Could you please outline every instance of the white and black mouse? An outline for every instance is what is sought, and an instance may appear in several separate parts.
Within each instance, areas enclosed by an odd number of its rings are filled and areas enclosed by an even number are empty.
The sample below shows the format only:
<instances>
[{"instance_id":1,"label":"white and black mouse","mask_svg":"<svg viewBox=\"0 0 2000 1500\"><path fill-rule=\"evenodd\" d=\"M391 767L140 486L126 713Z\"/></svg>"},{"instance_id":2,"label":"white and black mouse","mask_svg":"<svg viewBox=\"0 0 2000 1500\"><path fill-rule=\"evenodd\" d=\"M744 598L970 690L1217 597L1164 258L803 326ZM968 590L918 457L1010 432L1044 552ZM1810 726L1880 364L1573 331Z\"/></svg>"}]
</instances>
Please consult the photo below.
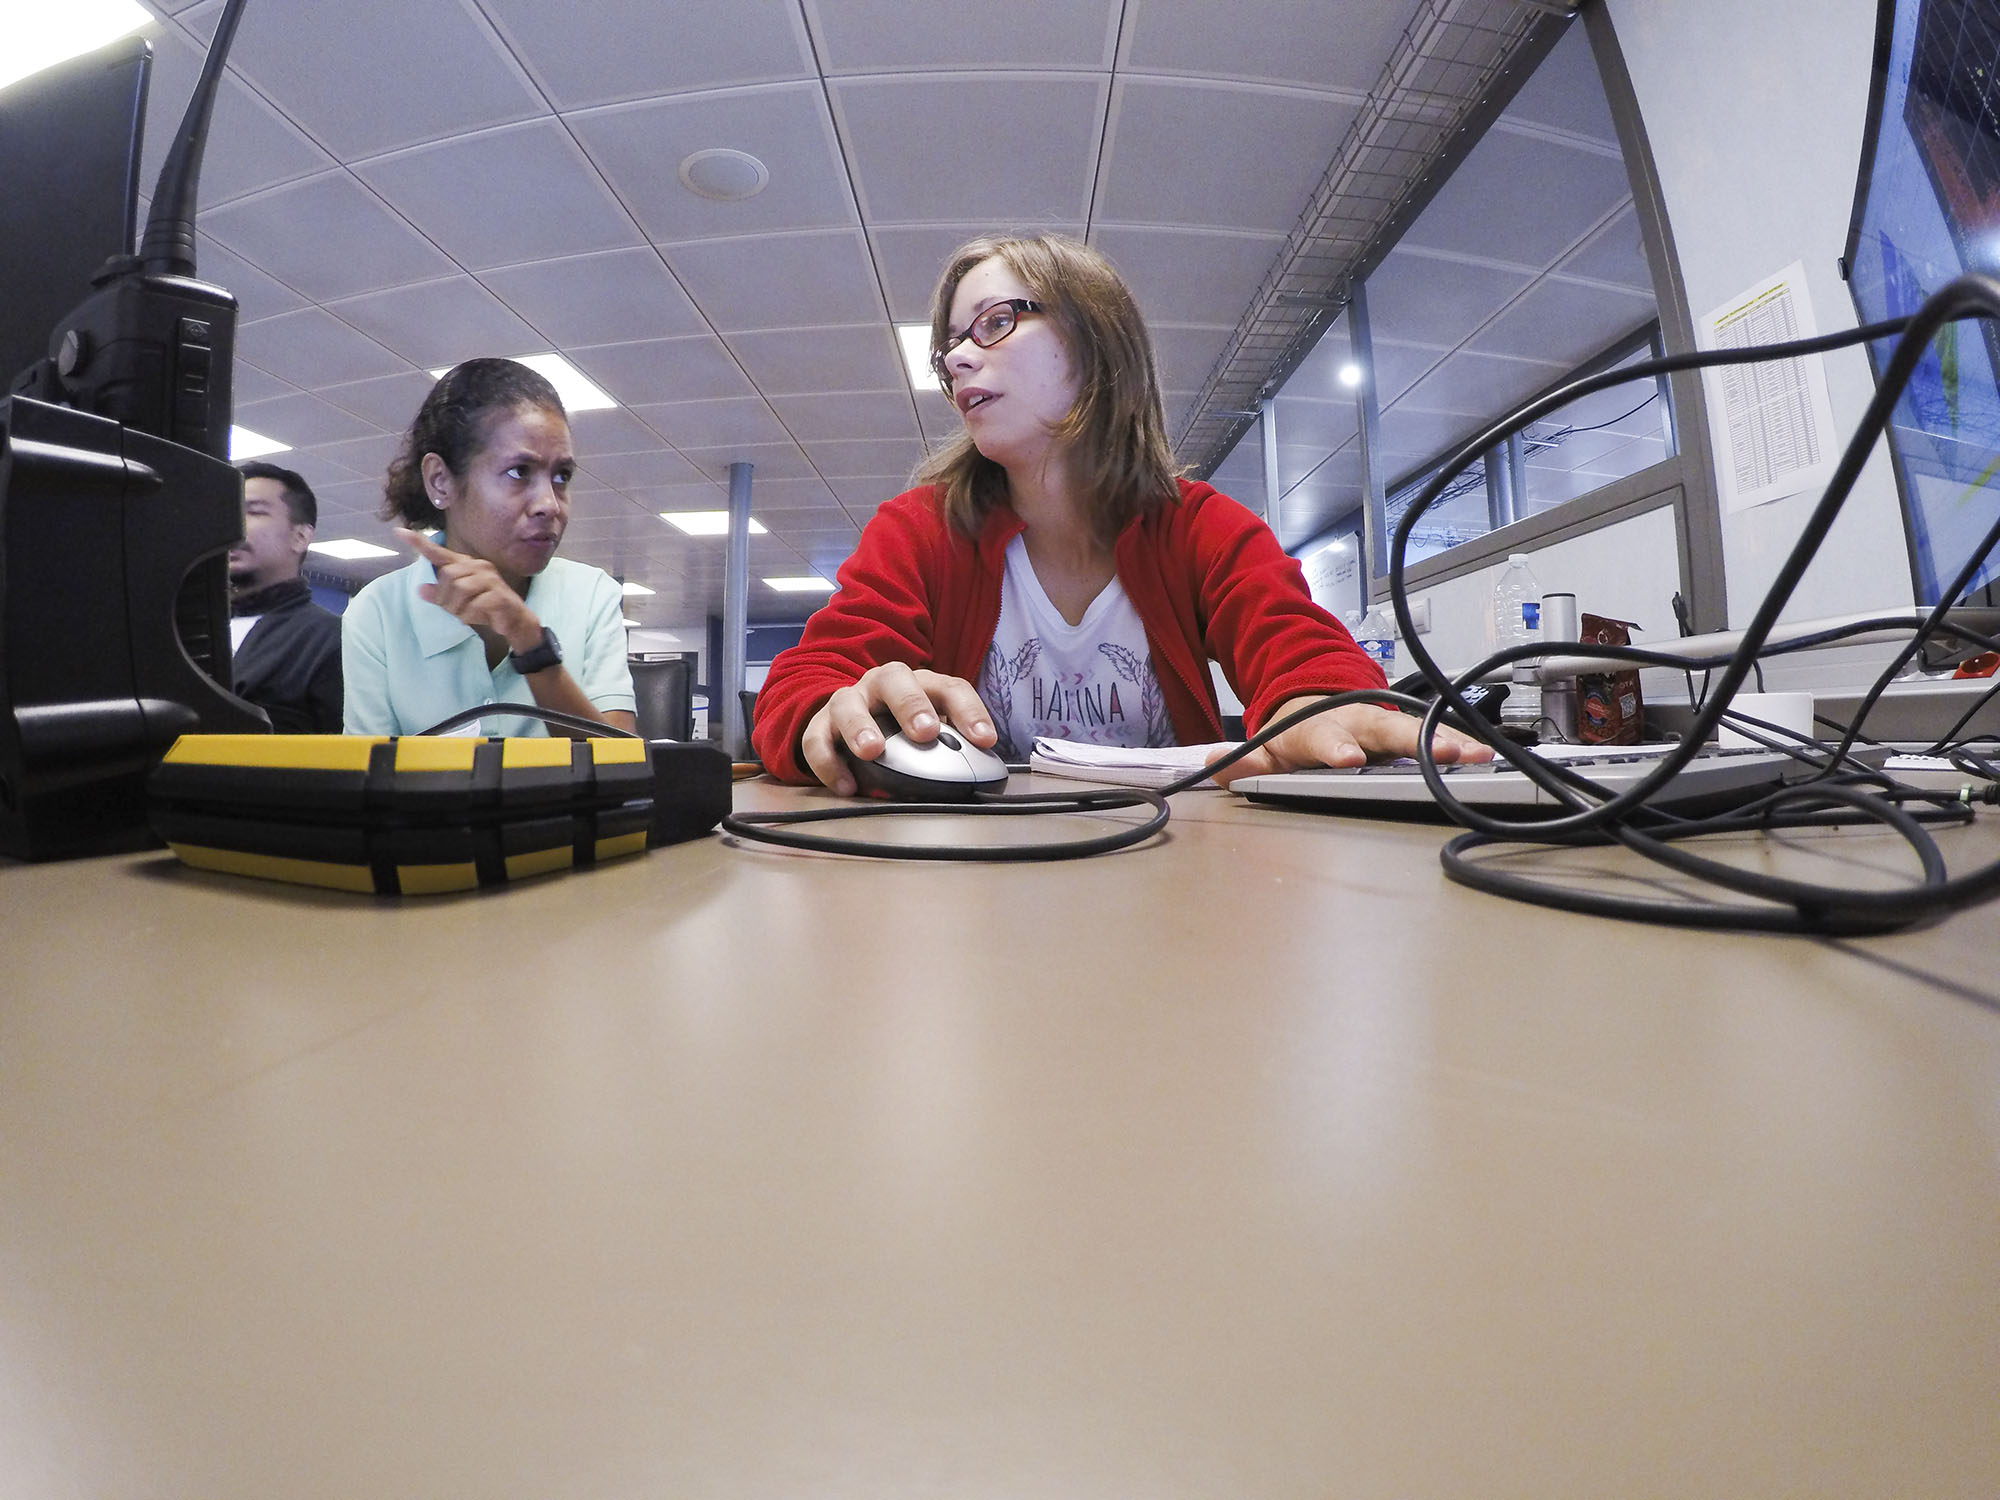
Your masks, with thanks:
<instances>
[{"instance_id":1,"label":"white and black mouse","mask_svg":"<svg viewBox=\"0 0 2000 1500\"><path fill-rule=\"evenodd\" d=\"M888 728L881 756L867 761L841 748L861 794L895 800L932 802L973 800L978 793L1000 791L1007 785L1008 773L1005 763L991 751L977 746L947 724L930 743L913 741L898 729Z\"/></svg>"}]
</instances>

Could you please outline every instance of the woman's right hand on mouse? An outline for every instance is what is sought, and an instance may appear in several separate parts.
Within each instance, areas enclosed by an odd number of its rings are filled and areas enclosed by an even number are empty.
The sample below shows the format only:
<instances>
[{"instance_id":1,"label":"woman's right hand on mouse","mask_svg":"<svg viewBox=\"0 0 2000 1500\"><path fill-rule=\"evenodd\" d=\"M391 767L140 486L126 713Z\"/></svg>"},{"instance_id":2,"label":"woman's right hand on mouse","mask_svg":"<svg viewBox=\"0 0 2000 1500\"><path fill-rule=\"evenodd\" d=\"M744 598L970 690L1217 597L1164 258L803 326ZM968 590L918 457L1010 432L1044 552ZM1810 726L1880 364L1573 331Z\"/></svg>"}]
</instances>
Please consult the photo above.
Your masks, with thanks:
<instances>
[{"instance_id":1,"label":"woman's right hand on mouse","mask_svg":"<svg viewBox=\"0 0 2000 1500\"><path fill-rule=\"evenodd\" d=\"M886 741L876 715L887 713L910 739L923 744L936 738L941 716L981 748L989 748L998 740L991 716L972 685L963 679L898 663L887 663L869 669L855 684L837 690L810 720L801 737L801 753L808 766L823 784L842 795L853 795L858 787L840 752L842 747L860 760L879 758Z\"/></svg>"}]
</instances>

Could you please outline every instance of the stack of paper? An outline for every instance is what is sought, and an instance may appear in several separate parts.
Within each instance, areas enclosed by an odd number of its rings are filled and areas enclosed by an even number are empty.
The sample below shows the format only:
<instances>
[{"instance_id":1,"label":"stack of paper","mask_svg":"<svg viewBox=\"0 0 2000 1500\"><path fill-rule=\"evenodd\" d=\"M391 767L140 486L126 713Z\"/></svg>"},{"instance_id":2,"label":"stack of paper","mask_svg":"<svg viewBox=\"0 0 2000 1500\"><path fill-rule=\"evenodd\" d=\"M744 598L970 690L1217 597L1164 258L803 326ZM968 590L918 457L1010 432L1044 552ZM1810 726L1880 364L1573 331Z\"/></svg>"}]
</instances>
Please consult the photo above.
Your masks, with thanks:
<instances>
[{"instance_id":1,"label":"stack of paper","mask_svg":"<svg viewBox=\"0 0 2000 1500\"><path fill-rule=\"evenodd\" d=\"M1166 786L1202 768L1215 754L1235 747L1229 743L1149 749L1100 746L1037 736L1028 762L1032 772L1101 783L1156 788ZM1213 781L1205 780L1198 785L1213 786Z\"/></svg>"}]
</instances>

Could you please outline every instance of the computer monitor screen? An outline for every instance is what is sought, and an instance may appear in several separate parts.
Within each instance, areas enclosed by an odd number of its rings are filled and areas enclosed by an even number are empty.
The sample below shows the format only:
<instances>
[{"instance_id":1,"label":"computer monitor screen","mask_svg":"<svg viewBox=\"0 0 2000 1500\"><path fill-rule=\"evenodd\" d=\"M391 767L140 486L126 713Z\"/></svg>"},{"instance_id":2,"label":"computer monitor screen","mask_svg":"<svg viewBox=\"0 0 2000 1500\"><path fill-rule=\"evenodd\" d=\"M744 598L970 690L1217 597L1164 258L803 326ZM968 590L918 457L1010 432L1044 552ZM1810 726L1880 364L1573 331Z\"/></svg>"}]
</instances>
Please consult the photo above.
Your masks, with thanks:
<instances>
[{"instance_id":1,"label":"computer monitor screen","mask_svg":"<svg viewBox=\"0 0 2000 1500\"><path fill-rule=\"evenodd\" d=\"M1926 296L1965 271L2000 272L2000 11L1988 0L1881 0L1874 86L1846 261L1851 293L1862 322L1914 313ZM1889 434L1909 541L1913 585L1918 603L1933 606L2000 512L2000 327L1982 320L1946 325L1894 408ZM2000 560L1989 555L1965 591L1988 603ZM1879 379L1894 345L1887 340L1869 349Z\"/></svg>"},{"instance_id":2,"label":"computer monitor screen","mask_svg":"<svg viewBox=\"0 0 2000 1500\"><path fill-rule=\"evenodd\" d=\"M152 48L143 38L129 37L0 89L0 203L5 205L0 251L0 392L19 374L47 354L52 331L91 291L91 277L110 256L132 254L135 242L141 140Z\"/></svg>"}]
</instances>

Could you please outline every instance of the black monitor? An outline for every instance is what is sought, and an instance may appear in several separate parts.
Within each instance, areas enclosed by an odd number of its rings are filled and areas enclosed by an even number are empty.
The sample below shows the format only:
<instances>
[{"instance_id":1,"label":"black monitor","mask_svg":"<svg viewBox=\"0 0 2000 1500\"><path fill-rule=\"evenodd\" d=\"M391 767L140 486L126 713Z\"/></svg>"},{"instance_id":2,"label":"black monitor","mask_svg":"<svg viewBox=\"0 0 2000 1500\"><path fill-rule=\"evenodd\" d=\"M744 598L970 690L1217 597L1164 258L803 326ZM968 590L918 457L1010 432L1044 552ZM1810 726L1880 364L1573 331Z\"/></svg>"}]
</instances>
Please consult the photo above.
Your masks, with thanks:
<instances>
[{"instance_id":1,"label":"black monitor","mask_svg":"<svg viewBox=\"0 0 2000 1500\"><path fill-rule=\"evenodd\" d=\"M2000 274L2000 14L1988 0L1879 0L1875 75L1844 270L1862 323L1914 313L1926 297L1965 271ZM1936 605L2000 510L2000 327L1985 320L1946 324L1895 405L1888 430L1908 541L1914 597L1920 605ZM2000 561L1989 554L1960 598L1991 605ZM1893 350L1894 339L1869 348L1878 380Z\"/></svg>"},{"instance_id":2,"label":"black monitor","mask_svg":"<svg viewBox=\"0 0 2000 1500\"><path fill-rule=\"evenodd\" d=\"M133 254L131 219L148 48L129 41L0 92L0 185L21 179L0 220L0 268L20 279L0 292L45 326L17 334L35 347L0 404L0 854L42 859L145 845L144 779L177 736L189 732L269 732L267 716L231 694L226 551L242 535L241 478L228 462L235 299L195 277L193 215L200 157L222 61L244 0L229 0L188 111L162 169L142 241ZM45 164L96 158L103 170L51 180L12 158L16 145Z\"/></svg>"},{"instance_id":3,"label":"black monitor","mask_svg":"<svg viewBox=\"0 0 2000 1500\"><path fill-rule=\"evenodd\" d=\"M47 355L51 332L92 292L91 278L113 257L130 255L135 247L141 144L152 52L144 38L130 37L0 89L0 196L10 228L0 244L0 382L8 382Z\"/></svg>"}]
</instances>

